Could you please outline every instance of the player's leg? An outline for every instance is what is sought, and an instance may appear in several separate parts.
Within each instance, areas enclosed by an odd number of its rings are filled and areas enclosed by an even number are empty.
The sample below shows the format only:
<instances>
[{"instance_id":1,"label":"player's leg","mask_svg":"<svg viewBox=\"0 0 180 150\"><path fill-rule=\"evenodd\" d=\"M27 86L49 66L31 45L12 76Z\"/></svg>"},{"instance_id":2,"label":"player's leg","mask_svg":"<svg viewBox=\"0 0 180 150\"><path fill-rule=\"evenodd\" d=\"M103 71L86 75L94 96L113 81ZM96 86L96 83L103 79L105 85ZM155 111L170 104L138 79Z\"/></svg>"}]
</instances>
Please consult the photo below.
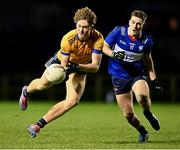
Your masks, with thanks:
<instances>
[{"instance_id":1,"label":"player's leg","mask_svg":"<svg viewBox=\"0 0 180 150\"><path fill-rule=\"evenodd\" d=\"M45 70L41 77L42 78L37 78L31 81L29 85L28 86L24 86L22 89L21 95L19 101L19 106L21 110L26 110L27 108L28 103L28 99L29 95L39 90L44 90L48 88L54 84L50 82L47 79L45 73L46 75L46 70Z\"/></svg>"},{"instance_id":2,"label":"player's leg","mask_svg":"<svg viewBox=\"0 0 180 150\"><path fill-rule=\"evenodd\" d=\"M36 137L36 135L39 131L41 127L42 128L48 123L49 123L57 118L61 116L66 112L70 110L72 108L77 105L83 93L85 88L86 78L86 74L72 73L74 74L70 74L69 77L68 81L66 83L66 88L67 92L65 100L63 100L58 103L52 107L51 108L37 123L28 126L28 130L32 137Z\"/></svg>"},{"instance_id":3,"label":"player's leg","mask_svg":"<svg viewBox=\"0 0 180 150\"><path fill-rule=\"evenodd\" d=\"M134 114L133 105L133 97L132 92L130 92L128 93L116 95L116 99L119 106L123 112L123 114L128 121L133 127L137 129L140 134L139 137L139 142L147 142L148 137L148 133L144 126L141 124L139 119L135 113Z\"/></svg>"},{"instance_id":4,"label":"player's leg","mask_svg":"<svg viewBox=\"0 0 180 150\"><path fill-rule=\"evenodd\" d=\"M37 78L33 80L32 80L28 86L23 86L21 94L19 101L19 106L21 110L25 110L27 109L28 99L29 95L39 90L43 90L48 88L54 84L50 82L49 82L46 77L47 69L47 67L54 63L58 63L59 64L61 63L55 54L54 56L49 59L45 64L46 69L45 70L41 77L42 78Z\"/></svg>"},{"instance_id":5,"label":"player's leg","mask_svg":"<svg viewBox=\"0 0 180 150\"><path fill-rule=\"evenodd\" d=\"M74 74L70 74L68 81L66 83L66 96L65 100L62 101L58 103L50 109L48 113L42 117L48 122L48 123L64 114L66 112L78 104L81 97L84 91L86 82L86 74L72 73Z\"/></svg>"},{"instance_id":6,"label":"player's leg","mask_svg":"<svg viewBox=\"0 0 180 150\"><path fill-rule=\"evenodd\" d=\"M151 102L149 90L149 87L146 81L144 80L137 80L134 84L132 88L132 89L135 94L136 99L141 106L142 106L144 111L143 112L146 118L147 118L151 125L155 130L159 130L160 128L160 124L158 120L155 116L151 111Z\"/></svg>"}]
</instances>

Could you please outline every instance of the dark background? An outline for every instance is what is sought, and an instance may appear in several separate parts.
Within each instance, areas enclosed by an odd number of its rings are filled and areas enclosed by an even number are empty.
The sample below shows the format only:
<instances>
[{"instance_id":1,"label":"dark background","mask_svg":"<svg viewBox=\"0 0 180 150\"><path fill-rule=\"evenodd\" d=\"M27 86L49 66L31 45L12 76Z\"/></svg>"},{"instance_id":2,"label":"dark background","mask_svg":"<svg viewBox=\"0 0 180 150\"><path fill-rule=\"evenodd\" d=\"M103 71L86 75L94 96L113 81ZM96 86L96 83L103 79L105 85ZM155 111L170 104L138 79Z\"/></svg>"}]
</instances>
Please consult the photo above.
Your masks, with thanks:
<instances>
[{"instance_id":1,"label":"dark background","mask_svg":"<svg viewBox=\"0 0 180 150\"><path fill-rule=\"evenodd\" d=\"M129 0L123 1L113 0L109 1L87 0L43 0L39 1L23 0L8 0L0 2L0 45L1 57L0 61L1 67L1 73L32 72L36 73L40 70L44 69L44 64L59 48L60 41L63 35L75 27L73 20L73 16L77 9L87 6L93 10L96 14L98 19L95 28L102 32L105 37L115 26L128 23L130 12L134 9L143 9L148 15L148 17L145 28L154 38L154 49L152 53L154 59L157 72L162 73L175 73L180 71L180 55L179 44L180 40L179 35L179 6L176 1L168 1L168 2L157 0ZM104 55L100 71L103 72L107 70L107 57Z\"/></svg>"}]
</instances>

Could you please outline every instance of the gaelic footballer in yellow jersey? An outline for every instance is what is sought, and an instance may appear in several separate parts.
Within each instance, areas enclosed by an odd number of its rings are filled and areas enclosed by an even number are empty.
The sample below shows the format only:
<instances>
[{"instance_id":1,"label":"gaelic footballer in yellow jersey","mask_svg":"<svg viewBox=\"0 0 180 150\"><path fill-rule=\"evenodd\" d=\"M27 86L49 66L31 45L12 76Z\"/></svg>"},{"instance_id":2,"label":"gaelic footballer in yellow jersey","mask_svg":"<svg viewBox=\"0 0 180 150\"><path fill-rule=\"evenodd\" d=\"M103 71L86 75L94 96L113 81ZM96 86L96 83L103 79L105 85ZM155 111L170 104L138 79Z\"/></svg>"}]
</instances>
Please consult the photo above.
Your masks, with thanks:
<instances>
[{"instance_id":1,"label":"gaelic footballer in yellow jersey","mask_svg":"<svg viewBox=\"0 0 180 150\"><path fill-rule=\"evenodd\" d=\"M60 46L60 50L50 59L48 61L45 65L47 67L54 63L59 63L65 69L66 75L68 78L66 81L66 94L65 99L59 101L56 105L52 106L46 114L35 123L27 126L28 131L33 139L37 135L41 128L42 128L49 123L54 120L62 116L66 112L78 104L84 92L86 83L87 74L88 72L95 73L98 71L101 63L102 55L102 50L104 42L103 35L94 28L97 19L95 14L92 10L87 7L77 10L73 18L76 25L76 29L70 31L62 38ZM47 77L46 68L41 77L35 79L31 81L29 85L25 85L22 89L22 92L19 101L19 106L21 110L26 110L28 102L29 95L37 91L41 91L47 89L53 85L54 83L48 80Z\"/></svg>"},{"instance_id":2,"label":"gaelic footballer in yellow jersey","mask_svg":"<svg viewBox=\"0 0 180 150\"><path fill-rule=\"evenodd\" d=\"M86 64L90 62L92 58L91 57L92 53L101 54L102 54L102 49L104 40L102 34L96 30L94 28L90 33L90 38L89 38L85 41L81 41L78 37L77 29L74 29L67 33L63 38L61 42L61 49L57 54L58 59L61 60L62 55L64 55L69 56L69 60L70 62Z\"/></svg>"}]
</instances>

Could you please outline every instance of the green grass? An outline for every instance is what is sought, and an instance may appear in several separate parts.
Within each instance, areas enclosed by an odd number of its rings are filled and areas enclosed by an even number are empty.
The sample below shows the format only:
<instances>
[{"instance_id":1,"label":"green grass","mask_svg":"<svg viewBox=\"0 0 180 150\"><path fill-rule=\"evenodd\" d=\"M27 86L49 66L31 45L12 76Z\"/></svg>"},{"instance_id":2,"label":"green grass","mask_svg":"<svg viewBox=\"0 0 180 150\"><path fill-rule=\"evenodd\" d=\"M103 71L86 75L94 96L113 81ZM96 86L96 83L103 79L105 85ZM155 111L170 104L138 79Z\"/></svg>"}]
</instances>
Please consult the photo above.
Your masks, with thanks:
<instances>
[{"instance_id":1,"label":"green grass","mask_svg":"<svg viewBox=\"0 0 180 150\"><path fill-rule=\"evenodd\" d=\"M94 103L85 103L81 102L78 106L71 110L63 116L52 122L42 129L39 135L34 139L30 137L26 130L26 126L37 121L53 104L53 102L31 102L27 110L23 112L18 109L18 102L14 103L15 102L0 102L0 149L176 149L180 148L180 104L153 104L152 107L153 112L157 115L161 122L161 131L154 131L142 114L142 110L139 105L135 105L135 110L150 134L149 142L146 144L139 144L137 141L138 134L136 130L129 125L123 117L121 112L116 104Z\"/></svg>"}]
</instances>

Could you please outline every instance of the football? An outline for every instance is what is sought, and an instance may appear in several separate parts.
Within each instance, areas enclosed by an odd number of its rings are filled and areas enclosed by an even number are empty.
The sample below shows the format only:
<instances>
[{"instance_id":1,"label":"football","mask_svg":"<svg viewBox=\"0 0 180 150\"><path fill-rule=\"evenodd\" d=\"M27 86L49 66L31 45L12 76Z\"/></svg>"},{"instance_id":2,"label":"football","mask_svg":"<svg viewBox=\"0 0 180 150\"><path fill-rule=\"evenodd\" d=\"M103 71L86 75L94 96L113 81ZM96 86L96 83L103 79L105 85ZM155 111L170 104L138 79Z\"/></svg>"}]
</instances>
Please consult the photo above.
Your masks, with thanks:
<instances>
[{"instance_id":1,"label":"football","mask_svg":"<svg viewBox=\"0 0 180 150\"><path fill-rule=\"evenodd\" d=\"M47 67L45 73L48 81L49 81L55 84L59 84L59 83L63 82L66 76L65 70L64 67L59 64L51 64L51 65Z\"/></svg>"}]
</instances>

